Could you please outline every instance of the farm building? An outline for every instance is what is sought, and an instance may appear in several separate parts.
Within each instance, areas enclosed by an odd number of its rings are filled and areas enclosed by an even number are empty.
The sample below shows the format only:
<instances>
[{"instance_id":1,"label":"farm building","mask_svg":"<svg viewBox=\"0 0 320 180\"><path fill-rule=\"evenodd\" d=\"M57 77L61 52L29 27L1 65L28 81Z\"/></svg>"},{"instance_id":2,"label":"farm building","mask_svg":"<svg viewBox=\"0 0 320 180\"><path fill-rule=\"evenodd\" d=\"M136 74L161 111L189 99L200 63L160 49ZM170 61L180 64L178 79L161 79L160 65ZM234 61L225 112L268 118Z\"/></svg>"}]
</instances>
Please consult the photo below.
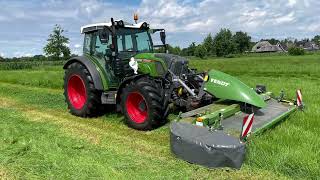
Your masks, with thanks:
<instances>
[{"instance_id":1,"label":"farm building","mask_svg":"<svg viewBox=\"0 0 320 180\"><path fill-rule=\"evenodd\" d=\"M307 42L303 45L301 45L304 50L311 51L319 50L320 48L316 43L312 42Z\"/></svg>"},{"instance_id":2,"label":"farm building","mask_svg":"<svg viewBox=\"0 0 320 180\"><path fill-rule=\"evenodd\" d=\"M267 41L262 41L258 42L254 47L253 45L252 52L260 53L267 52L284 52L286 51L280 43L279 43L275 45L273 45Z\"/></svg>"}]
</instances>

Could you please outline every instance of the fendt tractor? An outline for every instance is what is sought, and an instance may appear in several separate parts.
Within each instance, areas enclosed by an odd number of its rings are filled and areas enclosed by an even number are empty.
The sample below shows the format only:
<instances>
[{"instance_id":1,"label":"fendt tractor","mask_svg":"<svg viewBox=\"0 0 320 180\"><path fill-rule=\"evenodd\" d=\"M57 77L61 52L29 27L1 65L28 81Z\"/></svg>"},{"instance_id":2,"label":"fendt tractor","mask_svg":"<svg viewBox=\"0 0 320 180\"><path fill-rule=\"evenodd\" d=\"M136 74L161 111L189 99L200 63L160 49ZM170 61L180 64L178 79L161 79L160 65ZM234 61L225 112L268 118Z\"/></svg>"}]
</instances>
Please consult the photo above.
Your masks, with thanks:
<instances>
[{"instance_id":1,"label":"fendt tractor","mask_svg":"<svg viewBox=\"0 0 320 180\"><path fill-rule=\"evenodd\" d=\"M254 88L250 88L236 78L217 70L211 70L207 72L198 72L188 66L188 60L184 57L167 53L166 34L164 29L152 29L147 22L129 23L111 18L111 22L92 24L81 27L81 33L84 34L83 55L71 58L65 65L64 90L65 99L72 114L81 117L92 117L103 115L107 108L114 107L114 111L119 111L123 113L128 126L140 130L151 130L166 123L168 114L172 108L181 111L177 117L170 125L172 152L178 157L190 162L199 164L209 167L221 167L225 166L240 168L244 158L245 144L248 135L261 132L275 124L302 106L301 97L294 101L284 99L284 95L276 97L270 92L266 92L266 86L260 85ZM154 45L152 38L155 32L159 32L162 45ZM155 53L155 49L164 49L165 53ZM301 96L301 90L296 93Z\"/></svg>"}]
</instances>

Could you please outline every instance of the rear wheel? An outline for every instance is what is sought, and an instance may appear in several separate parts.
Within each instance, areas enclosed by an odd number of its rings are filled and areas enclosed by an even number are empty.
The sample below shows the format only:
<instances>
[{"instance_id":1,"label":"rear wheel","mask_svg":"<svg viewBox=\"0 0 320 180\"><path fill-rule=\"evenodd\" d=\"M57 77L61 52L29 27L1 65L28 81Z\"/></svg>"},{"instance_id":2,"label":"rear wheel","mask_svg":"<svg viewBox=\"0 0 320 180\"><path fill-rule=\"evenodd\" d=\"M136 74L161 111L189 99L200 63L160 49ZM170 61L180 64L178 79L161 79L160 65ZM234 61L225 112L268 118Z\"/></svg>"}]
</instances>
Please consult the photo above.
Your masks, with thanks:
<instances>
[{"instance_id":1,"label":"rear wheel","mask_svg":"<svg viewBox=\"0 0 320 180\"><path fill-rule=\"evenodd\" d=\"M148 77L143 77L132 81L123 88L121 96L121 107L127 123L132 128L140 130L150 130L162 123L166 118L164 114L166 109L163 104L164 98L163 99L162 89L154 80Z\"/></svg>"},{"instance_id":2,"label":"rear wheel","mask_svg":"<svg viewBox=\"0 0 320 180\"><path fill-rule=\"evenodd\" d=\"M87 69L80 63L77 62L70 64L67 68L65 72L64 83L64 93L65 99L67 103L71 113L77 116L86 117L93 117L98 116L103 114L103 106L101 103L101 94L102 92L95 89L93 84L92 77Z\"/></svg>"}]
</instances>

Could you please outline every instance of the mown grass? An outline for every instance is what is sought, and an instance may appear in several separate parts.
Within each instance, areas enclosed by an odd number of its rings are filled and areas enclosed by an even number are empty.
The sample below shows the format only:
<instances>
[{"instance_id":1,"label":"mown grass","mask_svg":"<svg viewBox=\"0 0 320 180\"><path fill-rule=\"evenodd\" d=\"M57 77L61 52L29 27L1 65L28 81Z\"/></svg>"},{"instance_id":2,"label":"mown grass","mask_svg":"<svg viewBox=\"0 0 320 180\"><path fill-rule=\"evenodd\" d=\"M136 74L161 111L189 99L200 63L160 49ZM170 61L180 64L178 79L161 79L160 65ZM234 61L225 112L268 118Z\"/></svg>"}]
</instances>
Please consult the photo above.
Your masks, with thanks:
<instances>
[{"instance_id":1,"label":"mown grass","mask_svg":"<svg viewBox=\"0 0 320 180\"><path fill-rule=\"evenodd\" d=\"M124 125L122 114L108 113L103 117L91 119L84 119L72 116L67 112L61 88L58 82L62 82L63 70L57 67L47 69L10 71L6 79L1 77L6 73L1 70L0 81L0 132L0 170L4 169L6 177L23 178L79 179L98 178L133 178L198 179L280 179L286 178L301 179L318 179L320 175L320 145L319 126L320 112L318 103L320 99L318 88L320 84L319 77L320 56L313 55L298 57L255 57L240 58L191 61L191 65L203 70L215 68L236 76L249 85L262 84L267 85L268 89L276 93L283 89L288 91L288 96L294 97L294 90L298 88L302 89L307 107L305 113L297 112L277 127L250 141L246 161L241 170L220 169L212 170L176 159L170 152L169 141L168 124L156 130L149 132L142 132L133 130ZM20 72L25 72L24 80L19 81ZM49 72L56 72L55 76L49 77L44 75ZM44 81L44 79L52 79L46 83L35 83ZM50 85L51 81L57 85Z\"/></svg>"}]
</instances>

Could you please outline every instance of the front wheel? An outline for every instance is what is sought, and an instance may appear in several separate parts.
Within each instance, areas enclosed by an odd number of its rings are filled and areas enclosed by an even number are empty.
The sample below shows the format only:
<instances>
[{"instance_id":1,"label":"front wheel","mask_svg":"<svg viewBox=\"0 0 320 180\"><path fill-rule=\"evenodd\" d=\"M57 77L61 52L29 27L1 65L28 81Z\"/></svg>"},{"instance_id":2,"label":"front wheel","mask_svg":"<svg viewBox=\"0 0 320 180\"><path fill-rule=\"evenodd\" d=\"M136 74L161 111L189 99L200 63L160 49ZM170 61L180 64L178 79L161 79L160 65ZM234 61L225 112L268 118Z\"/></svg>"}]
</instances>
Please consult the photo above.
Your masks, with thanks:
<instances>
[{"instance_id":1,"label":"front wheel","mask_svg":"<svg viewBox=\"0 0 320 180\"><path fill-rule=\"evenodd\" d=\"M127 123L132 128L140 130L150 130L161 123L165 121L166 117L165 116L166 105L163 104L164 101L162 88L152 79L148 77L143 77L136 80L134 80L127 84L126 87L122 90L121 99L121 107Z\"/></svg>"}]
</instances>

